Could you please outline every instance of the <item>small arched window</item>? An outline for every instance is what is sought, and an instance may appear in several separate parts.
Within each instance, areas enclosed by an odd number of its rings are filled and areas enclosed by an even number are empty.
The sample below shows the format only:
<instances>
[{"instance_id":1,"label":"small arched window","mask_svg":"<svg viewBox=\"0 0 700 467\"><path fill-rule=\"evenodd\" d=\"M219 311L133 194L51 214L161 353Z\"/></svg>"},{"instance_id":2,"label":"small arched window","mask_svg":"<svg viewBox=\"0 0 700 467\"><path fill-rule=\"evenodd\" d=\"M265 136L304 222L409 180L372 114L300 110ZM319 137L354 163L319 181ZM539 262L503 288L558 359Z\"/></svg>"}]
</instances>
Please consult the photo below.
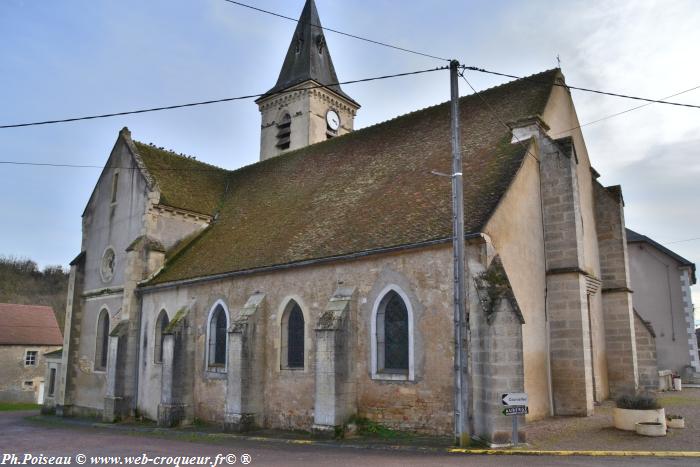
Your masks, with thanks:
<instances>
[{"instance_id":1,"label":"small arched window","mask_svg":"<svg viewBox=\"0 0 700 467\"><path fill-rule=\"evenodd\" d=\"M277 125L277 142L276 146L281 150L289 149L290 145L291 131L291 117L289 113L285 113L282 117Z\"/></svg>"},{"instance_id":2,"label":"small arched window","mask_svg":"<svg viewBox=\"0 0 700 467\"><path fill-rule=\"evenodd\" d=\"M169 319L166 311L162 309L156 321L155 329L154 352L154 359L155 363L162 363L163 359L163 352L164 332L167 327L169 323Z\"/></svg>"},{"instance_id":3,"label":"small arched window","mask_svg":"<svg viewBox=\"0 0 700 467\"><path fill-rule=\"evenodd\" d=\"M385 298L382 316L378 315L378 320L383 316L384 344L384 361L382 366L385 371L408 371L408 314L405 303L402 299L395 291L391 291Z\"/></svg>"},{"instance_id":4,"label":"small arched window","mask_svg":"<svg viewBox=\"0 0 700 467\"><path fill-rule=\"evenodd\" d=\"M225 370L226 364L227 342L228 314L223 305L219 303L215 307L210 315L208 334L208 366L210 370L217 371L221 371Z\"/></svg>"},{"instance_id":5,"label":"small arched window","mask_svg":"<svg viewBox=\"0 0 700 467\"><path fill-rule=\"evenodd\" d=\"M282 320L282 353L281 357L282 367L288 369L303 369L305 358L305 322L303 312L298 304L293 300L288 304Z\"/></svg>"},{"instance_id":6,"label":"small arched window","mask_svg":"<svg viewBox=\"0 0 700 467\"><path fill-rule=\"evenodd\" d=\"M96 342L94 369L98 371L105 371L107 364L108 348L110 324L109 321L109 313L106 309L102 309L99 314L97 323Z\"/></svg>"},{"instance_id":7,"label":"small arched window","mask_svg":"<svg viewBox=\"0 0 700 467\"><path fill-rule=\"evenodd\" d=\"M411 305L405 293L395 286L388 286L379 296L375 304L372 325L372 377L378 379L403 380L413 380L414 376L413 361L413 329Z\"/></svg>"}]
</instances>

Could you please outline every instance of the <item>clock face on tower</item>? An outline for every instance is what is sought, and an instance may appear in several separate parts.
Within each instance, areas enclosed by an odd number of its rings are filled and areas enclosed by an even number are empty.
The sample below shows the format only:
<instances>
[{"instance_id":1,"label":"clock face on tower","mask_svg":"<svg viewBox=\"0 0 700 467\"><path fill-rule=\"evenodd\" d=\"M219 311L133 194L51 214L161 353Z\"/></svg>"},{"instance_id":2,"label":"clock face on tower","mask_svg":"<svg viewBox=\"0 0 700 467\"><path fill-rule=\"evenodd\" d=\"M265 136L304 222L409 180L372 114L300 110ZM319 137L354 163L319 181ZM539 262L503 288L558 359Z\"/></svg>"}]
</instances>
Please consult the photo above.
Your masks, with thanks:
<instances>
[{"instance_id":1,"label":"clock face on tower","mask_svg":"<svg viewBox=\"0 0 700 467\"><path fill-rule=\"evenodd\" d=\"M326 119L327 123L328 126L331 130L336 131L339 129L340 125L340 118L338 114L338 113L333 110L329 110L326 115Z\"/></svg>"}]
</instances>

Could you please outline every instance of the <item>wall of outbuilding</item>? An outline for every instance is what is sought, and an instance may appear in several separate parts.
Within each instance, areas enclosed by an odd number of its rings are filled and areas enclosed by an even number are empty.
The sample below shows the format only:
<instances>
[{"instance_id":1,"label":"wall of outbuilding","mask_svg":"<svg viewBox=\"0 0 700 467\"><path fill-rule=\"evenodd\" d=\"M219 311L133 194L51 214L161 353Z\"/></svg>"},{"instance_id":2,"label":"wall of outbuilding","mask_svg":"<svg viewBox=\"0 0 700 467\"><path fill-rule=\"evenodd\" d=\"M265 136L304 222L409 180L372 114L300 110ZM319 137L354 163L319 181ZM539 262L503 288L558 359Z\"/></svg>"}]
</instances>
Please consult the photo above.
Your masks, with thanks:
<instances>
[{"instance_id":1,"label":"wall of outbuilding","mask_svg":"<svg viewBox=\"0 0 700 467\"><path fill-rule=\"evenodd\" d=\"M44 354L56 350L60 346L0 345L0 402L23 403L36 403L40 385L44 380L47 363ZM30 366L25 365L25 355L28 350L37 352L36 365ZM29 381L33 382L30 387L24 383ZM44 392L48 391L47 385Z\"/></svg>"}]
</instances>

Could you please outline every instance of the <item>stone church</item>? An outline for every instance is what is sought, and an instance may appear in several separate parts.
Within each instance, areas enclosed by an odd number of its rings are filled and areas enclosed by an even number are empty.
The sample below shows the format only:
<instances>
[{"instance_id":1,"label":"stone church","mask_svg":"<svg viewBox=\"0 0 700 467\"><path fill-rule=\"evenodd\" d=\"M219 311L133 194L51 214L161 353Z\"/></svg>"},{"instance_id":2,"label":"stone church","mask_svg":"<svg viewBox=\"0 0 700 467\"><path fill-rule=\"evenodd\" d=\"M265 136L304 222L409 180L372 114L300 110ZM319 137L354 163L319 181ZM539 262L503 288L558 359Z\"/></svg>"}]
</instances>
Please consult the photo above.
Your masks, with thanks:
<instances>
[{"instance_id":1,"label":"stone church","mask_svg":"<svg viewBox=\"0 0 700 467\"><path fill-rule=\"evenodd\" d=\"M136 141L128 129L122 129L83 213L81 253L72 261L57 409L63 415L97 414L107 420L140 415L166 426L190 423L196 418L236 431L262 427L335 432L353 417L363 417L393 428L443 435L454 432L455 401L451 181L430 172L451 172L449 103L440 104L355 131L353 122L360 105L340 88L314 1L307 0L275 85L256 102L261 113L260 162L230 171ZM559 68L485 90L482 95L499 117L476 96L461 97L460 122L463 159L468 304L471 334L469 377L473 391L467 404L476 436L495 445L510 441L510 419L501 415L501 393L527 391L530 421L554 415L590 415L596 402L638 386L639 373L621 188L602 186L590 162L571 97Z\"/></svg>"}]
</instances>

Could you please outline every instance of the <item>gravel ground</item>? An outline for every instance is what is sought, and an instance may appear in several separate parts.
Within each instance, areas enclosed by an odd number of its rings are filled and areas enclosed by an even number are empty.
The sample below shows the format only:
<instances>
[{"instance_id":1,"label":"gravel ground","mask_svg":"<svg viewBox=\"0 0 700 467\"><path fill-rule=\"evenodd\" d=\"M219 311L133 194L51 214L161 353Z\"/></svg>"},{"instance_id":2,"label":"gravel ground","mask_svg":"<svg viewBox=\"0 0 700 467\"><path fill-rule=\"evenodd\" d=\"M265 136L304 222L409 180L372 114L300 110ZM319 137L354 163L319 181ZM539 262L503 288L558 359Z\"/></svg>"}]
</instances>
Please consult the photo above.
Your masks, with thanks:
<instances>
[{"instance_id":1,"label":"gravel ground","mask_svg":"<svg viewBox=\"0 0 700 467\"><path fill-rule=\"evenodd\" d=\"M659 400L667 415L672 414L682 415L685 419L686 429L669 429L666 437L644 437L632 432L617 430L612 425L613 401L608 401L595 408L595 414L591 417L558 417L530 423L527 427L528 442L535 448L549 450L623 450L666 451L700 451L700 388L686 388L679 392L671 392L660 395Z\"/></svg>"}]
</instances>

